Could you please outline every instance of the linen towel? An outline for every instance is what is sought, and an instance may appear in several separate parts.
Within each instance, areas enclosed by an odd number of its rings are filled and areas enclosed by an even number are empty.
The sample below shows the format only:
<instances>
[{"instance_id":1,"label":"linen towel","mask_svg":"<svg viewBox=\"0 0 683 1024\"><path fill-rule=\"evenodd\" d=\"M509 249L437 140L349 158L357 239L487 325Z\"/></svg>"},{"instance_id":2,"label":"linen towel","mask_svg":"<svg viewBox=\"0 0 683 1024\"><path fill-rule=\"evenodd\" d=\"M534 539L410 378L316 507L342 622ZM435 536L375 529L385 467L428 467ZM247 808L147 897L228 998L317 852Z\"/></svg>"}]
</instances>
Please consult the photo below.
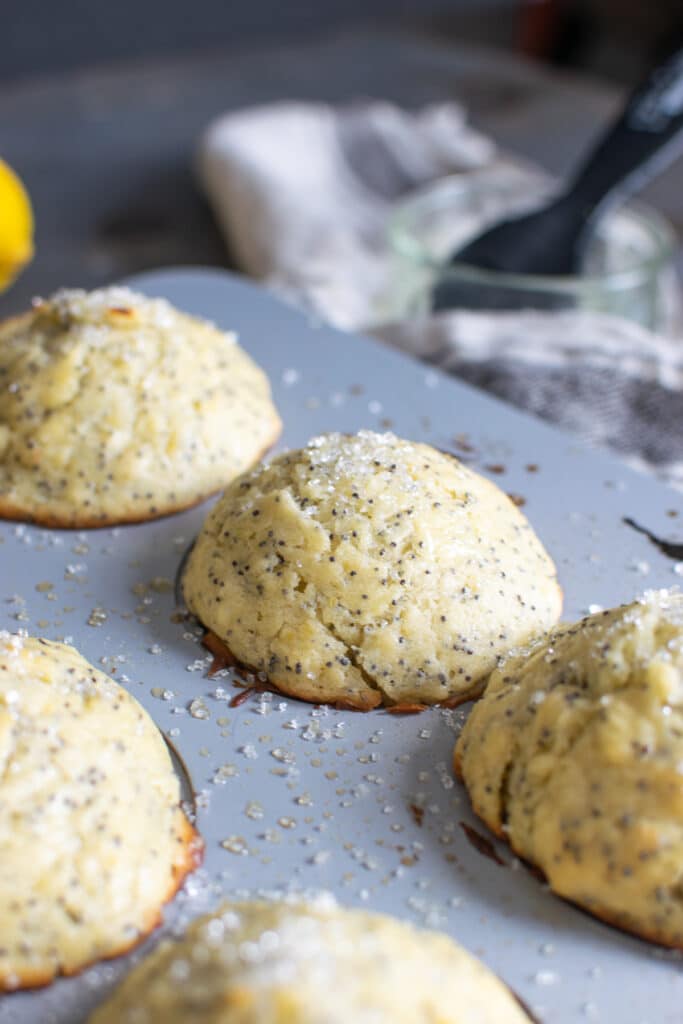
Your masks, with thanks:
<instances>
[{"instance_id":1,"label":"linen towel","mask_svg":"<svg viewBox=\"0 0 683 1024\"><path fill-rule=\"evenodd\" d=\"M388 219L397 202L442 176L489 167L513 174L528 173L531 188L543 181L542 174L498 152L494 144L468 125L463 107L445 102L412 113L378 101L337 109L323 104L288 102L227 114L209 127L198 150L198 171L237 267L338 327L371 333L580 436L592 444L609 447L631 462L683 488L683 338L661 337L632 322L600 313L455 312L381 324L382 299L391 285L391 261L386 231Z\"/></svg>"}]
</instances>

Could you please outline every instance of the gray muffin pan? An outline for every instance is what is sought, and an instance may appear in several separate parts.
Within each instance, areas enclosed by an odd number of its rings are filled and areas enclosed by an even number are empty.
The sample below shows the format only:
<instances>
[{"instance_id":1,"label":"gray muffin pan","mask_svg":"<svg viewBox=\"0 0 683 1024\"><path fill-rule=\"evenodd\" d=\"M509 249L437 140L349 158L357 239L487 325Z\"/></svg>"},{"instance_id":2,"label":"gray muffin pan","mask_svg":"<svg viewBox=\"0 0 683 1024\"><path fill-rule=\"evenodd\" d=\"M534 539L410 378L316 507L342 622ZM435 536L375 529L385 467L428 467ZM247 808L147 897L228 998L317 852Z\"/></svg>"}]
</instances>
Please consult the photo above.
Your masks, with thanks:
<instances>
[{"instance_id":1,"label":"gray muffin pan","mask_svg":"<svg viewBox=\"0 0 683 1024\"><path fill-rule=\"evenodd\" d=\"M175 929L225 895L257 891L330 890L345 905L366 907L447 931L503 977L546 1024L598 1021L623 1024L665 1024L683 1019L683 979L680 958L611 929L556 898L496 840L487 854L464 824L486 833L470 812L466 793L451 772L452 746L467 711L430 710L412 717L335 711L268 694L251 696L237 707L229 706L236 691L230 674L207 679L208 658L194 623L178 620L170 585L183 552L200 527L208 506L148 524L83 532L53 531L9 523L0 524L0 627L57 639L68 638L93 663L114 674L143 704L178 751L196 792L197 823L206 843L205 863L166 912L166 924L136 952L35 992L0 997L0 1024L78 1024L165 930ZM300 445L319 432L385 429L453 451L523 501L525 512L556 561L565 595L566 619L630 599L645 589L675 585L683 569L622 521L628 515L661 536L683 539L681 495L490 397L368 339L343 334L309 319L258 288L223 272L183 269L144 274L130 285L239 332L241 343L269 373L285 427L278 449Z\"/></svg>"}]
</instances>

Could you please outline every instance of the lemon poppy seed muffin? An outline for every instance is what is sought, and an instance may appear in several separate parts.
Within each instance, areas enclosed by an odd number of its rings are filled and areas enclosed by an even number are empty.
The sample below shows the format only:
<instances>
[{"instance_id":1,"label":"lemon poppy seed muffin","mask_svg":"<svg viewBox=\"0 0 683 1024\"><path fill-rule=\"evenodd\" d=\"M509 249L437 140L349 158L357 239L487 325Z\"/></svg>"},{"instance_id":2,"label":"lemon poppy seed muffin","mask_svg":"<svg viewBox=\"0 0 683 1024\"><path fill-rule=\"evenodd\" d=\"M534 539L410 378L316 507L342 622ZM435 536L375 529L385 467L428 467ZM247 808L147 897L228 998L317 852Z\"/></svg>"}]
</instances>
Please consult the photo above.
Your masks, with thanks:
<instances>
[{"instance_id":1,"label":"lemon poppy seed muffin","mask_svg":"<svg viewBox=\"0 0 683 1024\"><path fill-rule=\"evenodd\" d=\"M268 379L230 335L203 321L180 312L163 299L149 299L119 286L91 292L64 290L36 304L31 311L0 326L0 516L60 527L84 527L144 520L188 507L219 489L255 462L279 435L280 421L271 400Z\"/></svg>"},{"instance_id":2,"label":"lemon poppy seed muffin","mask_svg":"<svg viewBox=\"0 0 683 1024\"><path fill-rule=\"evenodd\" d=\"M284 692L306 699L365 709L386 704L433 703L474 696L502 653L544 631L557 621L562 601L553 563L524 516L496 486L451 457L423 444L365 431L353 436L330 433L253 470L230 484L207 519L190 556L184 579L186 605L230 650L236 659L266 674L270 682Z\"/></svg>"},{"instance_id":3,"label":"lemon poppy seed muffin","mask_svg":"<svg viewBox=\"0 0 683 1024\"><path fill-rule=\"evenodd\" d=\"M456 747L456 768L468 788L475 812L522 857L542 869L553 891L623 929L667 946L683 948L683 595L659 590L623 607L596 614L556 632L525 654L509 660L492 674L484 695L472 711Z\"/></svg>"},{"instance_id":4,"label":"lemon poppy seed muffin","mask_svg":"<svg viewBox=\"0 0 683 1024\"><path fill-rule=\"evenodd\" d=\"M487 968L444 934L420 930L387 916L338 908L331 899L311 903L261 902L226 904L217 911L197 920L180 941L166 941L136 967L110 999L90 1017L90 1024L276 1024L529 1024L529 1019L510 992Z\"/></svg>"},{"instance_id":5,"label":"lemon poppy seed muffin","mask_svg":"<svg viewBox=\"0 0 683 1024\"><path fill-rule=\"evenodd\" d=\"M46 984L59 974L71 974L98 959L112 957L131 947L159 923L161 906L173 895L187 873L198 863L201 848L193 829L181 810L179 786L164 740L146 712L128 693L66 645L0 632L0 991Z\"/></svg>"}]
</instances>

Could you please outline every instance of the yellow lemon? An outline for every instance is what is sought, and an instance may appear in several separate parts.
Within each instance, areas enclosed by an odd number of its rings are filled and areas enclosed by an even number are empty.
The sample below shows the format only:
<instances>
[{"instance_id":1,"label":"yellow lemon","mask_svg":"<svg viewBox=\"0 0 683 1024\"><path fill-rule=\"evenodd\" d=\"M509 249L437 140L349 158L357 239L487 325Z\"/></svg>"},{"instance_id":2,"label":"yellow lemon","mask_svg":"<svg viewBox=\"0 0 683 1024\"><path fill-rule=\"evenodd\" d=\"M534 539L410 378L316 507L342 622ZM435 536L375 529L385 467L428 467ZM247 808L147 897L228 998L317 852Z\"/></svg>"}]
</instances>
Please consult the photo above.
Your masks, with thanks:
<instances>
[{"instance_id":1,"label":"yellow lemon","mask_svg":"<svg viewBox=\"0 0 683 1024\"><path fill-rule=\"evenodd\" d=\"M33 255L33 216L29 198L19 178L5 162L0 159L0 291L7 287Z\"/></svg>"}]
</instances>

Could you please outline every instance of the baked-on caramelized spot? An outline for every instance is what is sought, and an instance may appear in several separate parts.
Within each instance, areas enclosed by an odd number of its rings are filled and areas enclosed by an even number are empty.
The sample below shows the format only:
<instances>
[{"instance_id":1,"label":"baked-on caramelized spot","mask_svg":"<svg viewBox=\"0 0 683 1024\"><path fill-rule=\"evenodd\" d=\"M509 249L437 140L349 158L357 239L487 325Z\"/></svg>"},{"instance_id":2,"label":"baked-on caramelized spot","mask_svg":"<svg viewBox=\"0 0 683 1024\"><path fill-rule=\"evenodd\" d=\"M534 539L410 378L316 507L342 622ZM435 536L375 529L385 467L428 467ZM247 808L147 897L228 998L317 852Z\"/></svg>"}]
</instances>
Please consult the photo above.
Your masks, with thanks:
<instances>
[{"instance_id":1,"label":"baked-on caramelized spot","mask_svg":"<svg viewBox=\"0 0 683 1024\"><path fill-rule=\"evenodd\" d=\"M396 715L411 715L420 713L426 710L430 706L425 704L414 703L403 703L390 706L386 709L388 713Z\"/></svg>"},{"instance_id":2,"label":"baked-on caramelized spot","mask_svg":"<svg viewBox=\"0 0 683 1024\"><path fill-rule=\"evenodd\" d=\"M657 590L626 606L595 614L559 630L503 663L491 676L484 695L471 712L455 750L456 769L467 786L475 812L526 861L538 868L554 891L606 921L642 937L672 947L683 947L683 594Z\"/></svg>"},{"instance_id":3,"label":"baked-on caramelized spot","mask_svg":"<svg viewBox=\"0 0 683 1024\"><path fill-rule=\"evenodd\" d=\"M237 660L224 642L212 632L207 631L202 638L202 645L213 655L213 661L207 673L208 678L212 678L217 672L227 668L235 667L238 663Z\"/></svg>"},{"instance_id":4,"label":"baked-on caramelized spot","mask_svg":"<svg viewBox=\"0 0 683 1024\"><path fill-rule=\"evenodd\" d=\"M364 431L352 436L333 434L314 439L305 448L286 453L235 480L212 510L188 558L183 584L186 604L238 659L281 691L311 701L364 710L379 706L456 703L475 697L500 656L556 624L562 601L553 563L525 518L495 485L451 457L425 445Z\"/></svg>"},{"instance_id":5,"label":"baked-on caramelized spot","mask_svg":"<svg viewBox=\"0 0 683 1024\"><path fill-rule=\"evenodd\" d=\"M380 1021L405 1024L430 1021L436 1024L530 1024L531 1019L508 989L483 964L442 933L418 929L387 916L339 908L329 896L311 903L297 901L228 903L194 922L180 941L165 941L132 971L106 1003L91 1016L89 1024L120 1024L128 1020L146 1024L214 1024L219 1021L247 1024L314 1024L324 1019L326 1024L369 1024Z\"/></svg>"},{"instance_id":6,"label":"baked-on caramelized spot","mask_svg":"<svg viewBox=\"0 0 683 1024\"><path fill-rule=\"evenodd\" d=\"M93 291L65 290L37 303L31 311L0 326L0 516L60 527L83 527L146 520L194 505L251 466L270 446L280 432L280 421L272 403L267 378L230 335L203 321L179 312L163 299L149 299L121 287Z\"/></svg>"},{"instance_id":7,"label":"baked-on caramelized spot","mask_svg":"<svg viewBox=\"0 0 683 1024\"><path fill-rule=\"evenodd\" d=\"M73 974L94 961L119 955L139 942L161 920L161 908L201 859L202 845L180 807L180 788L164 740L147 713L128 693L66 645L0 632L0 818L0 991L44 985L60 974Z\"/></svg>"},{"instance_id":8,"label":"baked-on caramelized spot","mask_svg":"<svg viewBox=\"0 0 683 1024\"><path fill-rule=\"evenodd\" d=\"M623 522L638 532L644 535L665 555L678 561L683 560L683 542L679 541L670 541L659 537L651 531L637 523L630 517L623 517Z\"/></svg>"},{"instance_id":9,"label":"baked-on caramelized spot","mask_svg":"<svg viewBox=\"0 0 683 1024\"><path fill-rule=\"evenodd\" d=\"M469 843L481 854L500 866L506 866L505 863L499 855L490 839L479 832L465 821L460 821L459 823Z\"/></svg>"}]
</instances>

